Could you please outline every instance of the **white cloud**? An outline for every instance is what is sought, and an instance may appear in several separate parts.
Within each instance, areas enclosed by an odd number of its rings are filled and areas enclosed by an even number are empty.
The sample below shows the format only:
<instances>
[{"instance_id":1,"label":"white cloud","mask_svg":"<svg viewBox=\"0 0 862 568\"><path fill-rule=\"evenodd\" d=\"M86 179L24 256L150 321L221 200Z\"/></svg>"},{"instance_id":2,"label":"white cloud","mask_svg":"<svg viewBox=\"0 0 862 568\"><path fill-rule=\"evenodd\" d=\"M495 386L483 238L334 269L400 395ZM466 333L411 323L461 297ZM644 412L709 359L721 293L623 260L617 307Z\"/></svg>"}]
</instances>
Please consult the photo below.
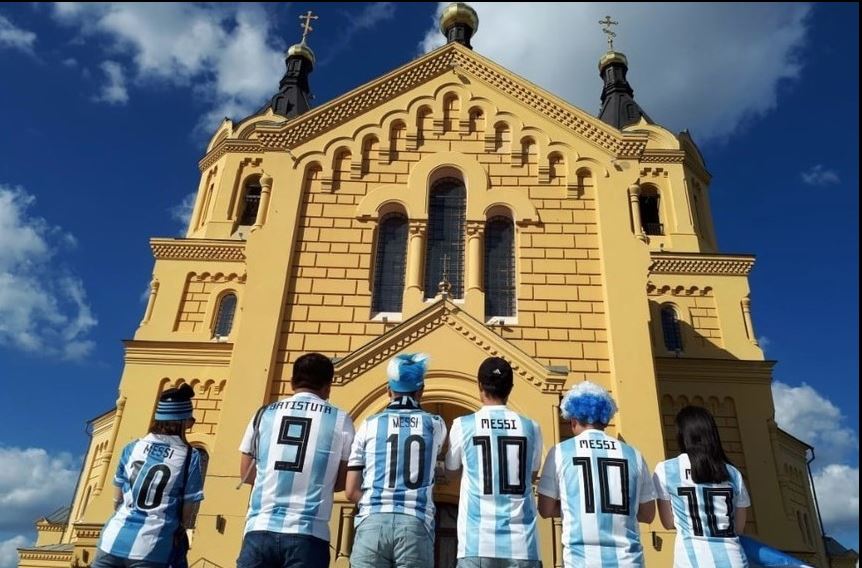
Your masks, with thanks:
<instances>
[{"instance_id":1,"label":"white cloud","mask_svg":"<svg viewBox=\"0 0 862 568\"><path fill-rule=\"evenodd\" d=\"M183 197L182 201L169 209L169 213L172 219L179 223L183 232L188 228L193 212L196 196L196 192L191 192Z\"/></svg>"},{"instance_id":2,"label":"white cloud","mask_svg":"<svg viewBox=\"0 0 862 568\"><path fill-rule=\"evenodd\" d=\"M0 14L0 48L6 47L19 50L26 53L33 54L33 47L36 41L37 37L35 33L25 30L14 25L9 19Z\"/></svg>"},{"instance_id":3,"label":"white cloud","mask_svg":"<svg viewBox=\"0 0 862 568\"><path fill-rule=\"evenodd\" d=\"M97 322L87 301L82 282L56 260L55 253L76 246L74 237L44 220L29 213L36 199L19 187L0 186L0 345L40 354L68 359L82 359L95 347L87 335Z\"/></svg>"},{"instance_id":4,"label":"white cloud","mask_svg":"<svg viewBox=\"0 0 862 568\"><path fill-rule=\"evenodd\" d=\"M357 15L349 14L348 26L338 34L336 41L327 45L328 50L327 57L319 62L321 66L329 63L340 53L347 48L357 34L363 31L371 29L381 22L392 19L396 10L396 4L392 2L375 2L367 5Z\"/></svg>"},{"instance_id":5,"label":"white cloud","mask_svg":"<svg viewBox=\"0 0 862 568\"><path fill-rule=\"evenodd\" d=\"M813 446L817 457L815 464L829 464L843 461L850 454L858 451L858 438L856 433L844 424L845 417L838 407L807 384L795 388L776 380L772 387L775 409L775 420L782 429Z\"/></svg>"},{"instance_id":6,"label":"white cloud","mask_svg":"<svg viewBox=\"0 0 862 568\"><path fill-rule=\"evenodd\" d=\"M121 65L114 61L104 61L100 66L107 78L107 82L102 85L102 89L99 95L93 98L94 100L111 104L115 104L122 105L128 102L129 98L123 69Z\"/></svg>"},{"instance_id":7,"label":"white cloud","mask_svg":"<svg viewBox=\"0 0 862 568\"><path fill-rule=\"evenodd\" d=\"M801 173L801 178L805 184L813 186L823 186L840 183L840 178L835 170L827 169L821 164L817 164L808 170Z\"/></svg>"},{"instance_id":8,"label":"white cloud","mask_svg":"<svg viewBox=\"0 0 862 568\"><path fill-rule=\"evenodd\" d=\"M766 350L765 349L772 344L772 341L769 337L765 336L761 336L759 337L758 338L758 343L762 349Z\"/></svg>"},{"instance_id":9,"label":"white cloud","mask_svg":"<svg viewBox=\"0 0 862 568\"><path fill-rule=\"evenodd\" d=\"M698 141L725 139L751 119L766 114L777 106L778 86L782 80L797 78L800 72L798 53L807 40L807 18L812 8L809 4L687 3L503 3L471 2L480 17L479 30L472 42L477 51L592 114L597 114L601 85L596 62L607 47L597 21L610 12L618 23L615 48L627 54L630 67L628 76L638 102L653 119L672 130L690 129ZM419 48L426 51L443 43L435 18Z\"/></svg>"},{"instance_id":10,"label":"white cloud","mask_svg":"<svg viewBox=\"0 0 862 568\"><path fill-rule=\"evenodd\" d=\"M814 481L823 520L827 533L833 533L844 530L854 530L858 528L859 508L859 468L845 465L831 464L814 474Z\"/></svg>"},{"instance_id":11,"label":"white cloud","mask_svg":"<svg viewBox=\"0 0 862 568\"><path fill-rule=\"evenodd\" d=\"M63 60L62 59L62 64L67 67L75 67L78 65L78 61L74 58L69 57Z\"/></svg>"},{"instance_id":12,"label":"white cloud","mask_svg":"<svg viewBox=\"0 0 862 568\"><path fill-rule=\"evenodd\" d=\"M17 548L30 545L32 541L22 535L18 535L16 536L4 541L0 541L0 568L15 568L18 563Z\"/></svg>"},{"instance_id":13,"label":"white cloud","mask_svg":"<svg viewBox=\"0 0 862 568\"><path fill-rule=\"evenodd\" d=\"M80 460L67 453L52 455L42 448L21 448L0 446L0 530L20 533L33 530L35 521L61 507L70 503L79 472Z\"/></svg>"},{"instance_id":14,"label":"white cloud","mask_svg":"<svg viewBox=\"0 0 862 568\"><path fill-rule=\"evenodd\" d=\"M109 39L112 53L125 56L122 71L134 84L163 83L183 87L193 87L198 97L206 102L210 110L205 113L205 129L213 128L226 115L238 120L261 106L265 99L276 92L278 83L284 72L282 47L272 32L273 19L260 6L237 4L231 5L168 3L56 3L52 14L58 21L78 28L84 38L98 37Z\"/></svg>"}]
</instances>

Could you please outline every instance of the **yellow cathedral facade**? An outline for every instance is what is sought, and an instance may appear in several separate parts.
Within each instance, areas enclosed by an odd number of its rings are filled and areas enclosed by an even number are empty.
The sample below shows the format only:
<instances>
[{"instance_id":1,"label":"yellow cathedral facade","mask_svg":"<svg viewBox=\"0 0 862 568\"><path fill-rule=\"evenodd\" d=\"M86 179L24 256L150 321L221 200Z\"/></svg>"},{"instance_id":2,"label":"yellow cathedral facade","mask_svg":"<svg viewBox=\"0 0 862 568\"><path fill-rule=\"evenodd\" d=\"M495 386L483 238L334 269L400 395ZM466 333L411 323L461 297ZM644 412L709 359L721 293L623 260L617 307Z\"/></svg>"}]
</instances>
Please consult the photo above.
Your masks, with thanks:
<instances>
[{"instance_id":1,"label":"yellow cathedral facade","mask_svg":"<svg viewBox=\"0 0 862 568\"><path fill-rule=\"evenodd\" d=\"M470 7L453 3L440 18L447 44L326 104L311 109L309 79L315 56L304 40L289 49L279 91L261 111L236 123L226 119L213 135L200 162L200 185L185 238L153 238L150 242L155 261L149 298L135 338L125 342L125 364L115 408L91 421L91 441L71 506L39 520L37 544L19 550L20 568L76 568L90 565L102 526L112 511L111 477L123 445L148 431L160 392L185 382L195 388L195 423L188 440L206 454L205 493L192 534L191 565L198 568L234 566L241 542L250 488L239 484L239 443L246 425L259 406L290 394L291 365L303 352L318 351L334 358L336 372L331 399L358 423L387 404L385 364L396 353L421 351L432 357L422 406L450 421L480 408L475 371L491 355L508 359L517 374L509 406L541 424L546 450L572 434L558 413L562 393L586 378L607 387L620 406L610 432L639 448L651 466L677 453L672 417L684 404L704 405L715 414L728 455L744 474L753 501L746 532L823 568L829 566L806 460L809 447L775 426L771 387L773 361L766 360L754 334L748 279L754 256L719 252L709 202L710 175L694 140L685 132L676 135L652 121L635 101L626 77L627 57L611 49L600 60L602 112L596 118L480 55L469 46L479 20ZM438 480L436 566L454 566L458 486ZM338 493L331 518L332 566L347 567L352 539L354 506ZM674 534L656 523L641 526L648 566L671 566ZM544 566L562 567L559 521L539 521Z\"/></svg>"}]
</instances>

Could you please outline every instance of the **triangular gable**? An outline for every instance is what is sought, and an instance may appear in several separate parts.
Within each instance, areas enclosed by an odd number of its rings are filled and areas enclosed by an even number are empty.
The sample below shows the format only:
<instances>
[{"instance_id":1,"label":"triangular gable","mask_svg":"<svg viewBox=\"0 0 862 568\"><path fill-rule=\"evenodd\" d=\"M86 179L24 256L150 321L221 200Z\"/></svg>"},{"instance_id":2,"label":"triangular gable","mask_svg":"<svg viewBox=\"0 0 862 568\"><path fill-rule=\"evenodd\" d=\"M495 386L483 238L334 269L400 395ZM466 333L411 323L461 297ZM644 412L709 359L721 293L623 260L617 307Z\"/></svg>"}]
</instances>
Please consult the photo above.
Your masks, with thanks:
<instances>
[{"instance_id":1,"label":"triangular gable","mask_svg":"<svg viewBox=\"0 0 862 568\"><path fill-rule=\"evenodd\" d=\"M454 42L448 44L346 94L287 122L264 120L246 129L241 123L229 130L238 134L233 140L221 133L214 138L222 137L199 163L203 171L227 151L255 151L291 149L344 123L443 73L456 70L484 83L529 107L539 114L574 132L617 158L636 158L642 155L646 147L648 137L641 133L620 132L536 85L512 73L473 51Z\"/></svg>"},{"instance_id":2,"label":"triangular gable","mask_svg":"<svg viewBox=\"0 0 862 568\"><path fill-rule=\"evenodd\" d=\"M501 357L509 362L515 374L528 382L543 393L563 393L567 374L551 371L514 345L498 335L449 300L444 299L439 301L338 361L335 366L334 385L344 385L386 360L408 349L414 342L442 326L449 326L462 337L485 351L490 356Z\"/></svg>"}]
</instances>

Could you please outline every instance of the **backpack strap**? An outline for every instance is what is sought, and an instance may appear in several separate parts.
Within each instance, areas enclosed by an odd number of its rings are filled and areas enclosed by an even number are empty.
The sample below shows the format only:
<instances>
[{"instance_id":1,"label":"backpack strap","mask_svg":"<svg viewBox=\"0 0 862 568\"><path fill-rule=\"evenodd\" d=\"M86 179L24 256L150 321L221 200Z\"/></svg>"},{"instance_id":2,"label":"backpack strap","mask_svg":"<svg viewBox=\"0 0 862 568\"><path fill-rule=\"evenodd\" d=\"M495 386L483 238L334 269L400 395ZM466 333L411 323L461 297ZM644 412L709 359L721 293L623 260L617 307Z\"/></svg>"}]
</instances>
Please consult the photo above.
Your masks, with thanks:
<instances>
[{"instance_id":1,"label":"backpack strap","mask_svg":"<svg viewBox=\"0 0 862 568\"><path fill-rule=\"evenodd\" d=\"M265 404L258 409L253 419L252 456L256 461L259 455L260 433L260 425L264 413L269 404Z\"/></svg>"}]
</instances>

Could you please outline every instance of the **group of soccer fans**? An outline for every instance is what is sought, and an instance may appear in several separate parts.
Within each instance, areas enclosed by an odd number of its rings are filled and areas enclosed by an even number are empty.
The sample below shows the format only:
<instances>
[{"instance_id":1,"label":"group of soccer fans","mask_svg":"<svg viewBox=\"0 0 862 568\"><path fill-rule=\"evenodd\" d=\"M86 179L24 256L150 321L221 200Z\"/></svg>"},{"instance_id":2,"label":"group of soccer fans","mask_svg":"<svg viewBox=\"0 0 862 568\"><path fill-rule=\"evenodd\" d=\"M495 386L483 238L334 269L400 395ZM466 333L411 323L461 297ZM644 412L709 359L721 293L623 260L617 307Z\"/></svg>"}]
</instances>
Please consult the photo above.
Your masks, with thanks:
<instances>
[{"instance_id":1,"label":"group of soccer fans","mask_svg":"<svg viewBox=\"0 0 862 568\"><path fill-rule=\"evenodd\" d=\"M350 565L357 568L383 567L428 568L435 566L433 485L440 475L461 480L457 527L459 568L532 568L541 566L536 517L562 517L562 542L565 567L639 567L645 565L638 524L653 521L657 504L662 525L677 532L673 566L731 568L748 566L738 539L750 502L742 477L725 456L713 417L702 407L686 407L676 416L680 456L658 464L653 475L638 450L604 431L616 412L615 403L605 389L586 381L575 386L561 401L562 418L570 421L574 436L550 449L541 470L543 439L537 422L506 407L514 383L511 366L499 357L486 358L477 371L477 385L482 406L477 412L453 420L443 465L437 459L448 437L443 419L421 407L428 357L422 354L399 354L386 367L390 400L386 408L363 421L356 431L349 415L328 402L334 369L325 355L308 352L293 365L292 396L261 408L250 420L241 444L240 477L253 485L238 568L322 568L330 565L329 524L334 492L342 491L358 506ZM181 387L162 394L150 434L125 446L114 480L116 511L104 528L93 568L161 568L182 566L184 555L182 539L197 501L203 498L199 455L186 443L184 431L194 423L190 387ZM537 479L538 503L532 488Z\"/></svg>"}]
</instances>

